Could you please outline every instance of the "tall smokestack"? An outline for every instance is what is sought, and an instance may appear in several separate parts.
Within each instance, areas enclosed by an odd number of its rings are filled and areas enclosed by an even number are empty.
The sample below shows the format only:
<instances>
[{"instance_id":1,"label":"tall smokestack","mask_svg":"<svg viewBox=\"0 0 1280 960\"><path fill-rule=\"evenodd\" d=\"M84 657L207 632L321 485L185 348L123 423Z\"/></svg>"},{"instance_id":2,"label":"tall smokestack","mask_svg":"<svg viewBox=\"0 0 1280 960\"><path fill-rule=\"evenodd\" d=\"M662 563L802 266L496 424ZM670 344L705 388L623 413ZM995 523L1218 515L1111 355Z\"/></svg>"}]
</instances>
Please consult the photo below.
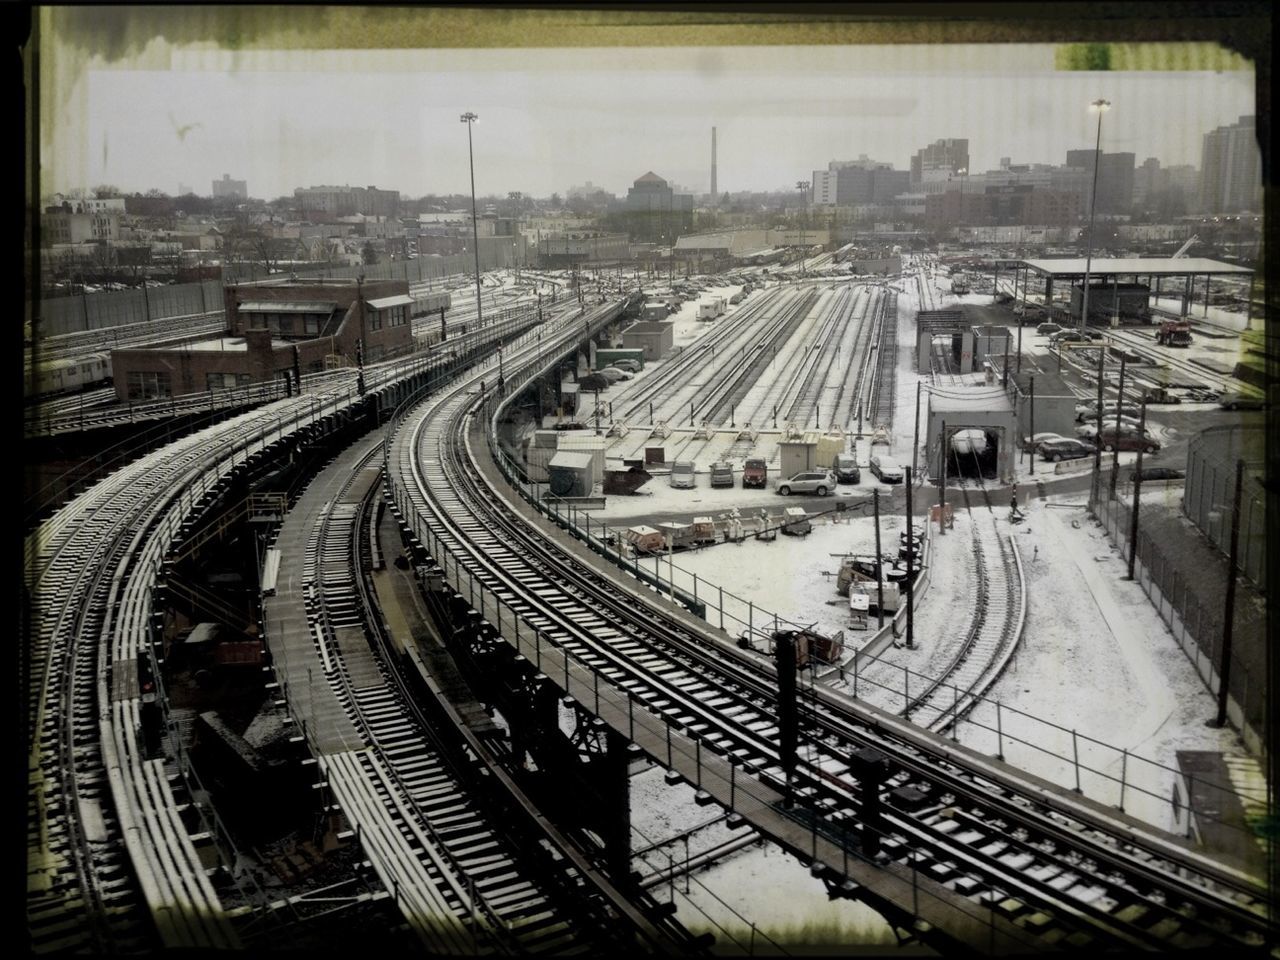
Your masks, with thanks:
<instances>
[{"instance_id":1,"label":"tall smokestack","mask_svg":"<svg viewBox=\"0 0 1280 960\"><path fill-rule=\"evenodd\" d=\"M718 197L717 188L716 149L716 127L713 126L712 130L711 171L710 190L712 205L715 205Z\"/></svg>"}]
</instances>

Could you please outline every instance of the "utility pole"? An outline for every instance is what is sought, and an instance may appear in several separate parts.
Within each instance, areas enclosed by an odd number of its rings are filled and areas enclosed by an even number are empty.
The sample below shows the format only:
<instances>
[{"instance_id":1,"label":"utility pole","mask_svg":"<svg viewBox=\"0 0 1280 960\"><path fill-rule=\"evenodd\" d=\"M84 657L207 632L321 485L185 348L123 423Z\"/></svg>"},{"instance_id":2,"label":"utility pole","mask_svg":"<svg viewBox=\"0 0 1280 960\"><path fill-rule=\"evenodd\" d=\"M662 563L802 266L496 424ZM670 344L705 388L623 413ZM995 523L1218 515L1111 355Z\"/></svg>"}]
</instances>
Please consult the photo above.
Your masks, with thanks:
<instances>
[{"instance_id":1,"label":"utility pole","mask_svg":"<svg viewBox=\"0 0 1280 960\"><path fill-rule=\"evenodd\" d=\"M1096 511L1099 494L1099 485L1101 465L1101 433L1100 428L1095 437L1095 448L1093 474L1091 480L1090 507ZM1103 407L1105 350L1100 348L1097 376L1097 395L1096 408L1098 415L1097 424L1102 425L1102 413ZM1060 343L1059 350L1063 349Z\"/></svg>"},{"instance_id":2,"label":"utility pole","mask_svg":"<svg viewBox=\"0 0 1280 960\"><path fill-rule=\"evenodd\" d=\"M1029 437L1031 444L1030 475L1034 476L1036 451L1034 440L1035 433L1034 429L1035 421L1035 392L1034 388L1035 384L1035 377L1032 375L1029 382L1029 404L1030 408L1029 419Z\"/></svg>"},{"instance_id":3,"label":"utility pole","mask_svg":"<svg viewBox=\"0 0 1280 960\"><path fill-rule=\"evenodd\" d=\"M1126 359L1122 356L1120 366L1117 406L1115 443L1114 445L1113 468L1109 486L1109 498L1114 500L1119 466L1120 441L1122 418ZM1099 409L1099 434L1101 434L1102 413ZM1139 434L1139 441L1143 436Z\"/></svg>"},{"instance_id":4,"label":"utility pole","mask_svg":"<svg viewBox=\"0 0 1280 960\"><path fill-rule=\"evenodd\" d=\"M1129 550L1127 580L1134 580L1134 575L1136 558L1140 500L1141 477L1143 457L1143 448L1139 447L1133 480L1134 487L1129 537ZM1140 433L1145 430L1146 405L1146 398L1144 397L1141 404L1140 413Z\"/></svg>"},{"instance_id":5,"label":"utility pole","mask_svg":"<svg viewBox=\"0 0 1280 960\"><path fill-rule=\"evenodd\" d=\"M1219 678L1218 707L1215 725L1222 728L1226 722L1230 680L1231 651L1233 635L1234 605L1237 575L1239 533L1243 476L1245 462L1242 458L1237 460L1233 503L1228 575L1224 608L1223 637L1218 672Z\"/></svg>"},{"instance_id":6,"label":"utility pole","mask_svg":"<svg viewBox=\"0 0 1280 960\"><path fill-rule=\"evenodd\" d=\"M907 469L905 479L906 506L907 555L906 562L906 585L908 589L906 625L906 643L907 649L914 649L913 618L914 596L914 541L912 525L912 472Z\"/></svg>"},{"instance_id":7,"label":"utility pole","mask_svg":"<svg viewBox=\"0 0 1280 960\"><path fill-rule=\"evenodd\" d=\"M1087 324L1089 308L1090 271L1094 236L1094 218L1096 207L1096 193L1098 174L1100 163L1100 139L1102 115L1111 106L1109 101L1100 98L1090 103L1090 108L1098 113L1097 138L1095 149L1090 206L1089 224L1086 248L1086 262L1082 290L1082 305L1079 328L1082 332Z\"/></svg>"},{"instance_id":8,"label":"utility pole","mask_svg":"<svg viewBox=\"0 0 1280 960\"><path fill-rule=\"evenodd\" d=\"M912 468L914 472L918 466L919 434L919 421L921 390L922 381L917 380L917 384L915 408L915 418L913 432L913 449Z\"/></svg>"},{"instance_id":9,"label":"utility pole","mask_svg":"<svg viewBox=\"0 0 1280 960\"><path fill-rule=\"evenodd\" d=\"M483 326L480 271L478 259L478 230L475 195L474 172L474 164L472 146L472 124L479 119L474 112L466 112L460 116L460 121L467 124L471 189L471 195L473 218L473 250L475 262L475 278L477 297L477 329Z\"/></svg>"},{"instance_id":10,"label":"utility pole","mask_svg":"<svg viewBox=\"0 0 1280 960\"><path fill-rule=\"evenodd\" d=\"M941 423L940 449L941 471L941 478L939 500L939 515L940 535L945 535L945 526L943 514L945 509L945 500L947 469L947 441L946 420Z\"/></svg>"},{"instance_id":11,"label":"utility pole","mask_svg":"<svg viewBox=\"0 0 1280 960\"><path fill-rule=\"evenodd\" d=\"M873 491L873 506L875 525L875 540L876 560L875 567L877 582L878 618L880 629L884 623L882 553L880 524L879 493L878 488Z\"/></svg>"}]
</instances>

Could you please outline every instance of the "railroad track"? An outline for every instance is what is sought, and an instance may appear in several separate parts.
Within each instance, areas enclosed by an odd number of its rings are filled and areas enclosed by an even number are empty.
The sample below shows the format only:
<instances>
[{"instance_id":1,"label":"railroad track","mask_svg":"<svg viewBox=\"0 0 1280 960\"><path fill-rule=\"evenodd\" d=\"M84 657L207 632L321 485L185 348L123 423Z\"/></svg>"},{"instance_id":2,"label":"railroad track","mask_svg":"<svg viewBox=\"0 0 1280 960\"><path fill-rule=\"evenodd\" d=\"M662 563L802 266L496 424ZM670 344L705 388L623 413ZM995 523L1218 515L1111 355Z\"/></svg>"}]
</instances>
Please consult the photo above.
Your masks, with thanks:
<instances>
[{"instance_id":1,"label":"railroad track","mask_svg":"<svg viewBox=\"0 0 1280 960\"><path fill-rule=\"evenodd\" d=\"M891 428L896 405L897 333L897 294L890 291L882 302L878 329L876 349L876 375L868 388L870 392L870 402L863 401L864 418L869 424Z\"/></svg>"},{"instance_id":2,"label":"railroad track","mask_svg":"<svg viewBox=\"0 0 1280 960\"><path fill-rule=\"evenodd\" d=\"M986 507L975 516L966 482L958 479L955 484L961 492L972 529L972 569L977 589L971 605L971 618L958 651L947 668L901 711L925 729L945 733L966 716L999 678L1020 641L1025 621L1026 599L1025 583L1015 540L1011 534L1001 534L997 527L990 497L979 473L978 484ZM971 451L976 467L978 457Z\"/></svg>"},{"instance_id":3,"label":"railroad track","mask_svg":"<svg viewBox=\"0 0 1280 960\"><path fill-rule=\"evenodd\" d=\"M134 943L140 932L170 947L229 947L236 941L191 838L200 831L184 818L173 792L174 771L147 750L142 731L143 705L157 695L150 667L151 592L166 549L186 513L210 501L230 472L281 439L283 427L277 418L247 418L190 436L125 467L74 500L26 538L26 562L33 601L33 644L30 652L28 878L28 918L34 950L59 949L67 945L44 931L74 931L78 946L105 952ZM218 458L208 456L214 431L219 434ZM268 422L277 435L267 441Z\"/></svg>"},{"instance_id":4,"label":"railroad track","mask_svg":"<svg viewBox=\"0 0 1280 960\"><path fill-rule=\"evenodd\" d=\"M197 846L211 841L198 806L180 801L181 775L144 737L144 712L164 697L151 667L153 597L167 550L184 533L186 521L212 507L235 477L278 453L291 438L352 405L358 399L352 391L286 399L184 437L111 473L35 528L24 542L29 631L22 666L29 697L26 727L28 745L27 914L30 948L35 951L81 950L96 953L157 946L226 949L239 941L212 885Z\"/></svg>"},{"instance_id":5,"label":"railroad track","mask_svg":"<svg viewBox=\"0 0 1280 960\"><path fill-rule=\"evenodd\" d=\"M495 953L529 955L574 952L612 945L609 915L600 907L565 910L564 891L574 886L576 874L563 877L557 890L540 881L468 791L445 754L431 738L431 728L407 686L371 647L376 615L365 575L370 559L369 515L378 492L382 438L378 436L343 475L332 497L313 519L307 542L302 584L308 616L316 625L324 676L364 742L362 748L323 754L319 760L378 873L424 945L440 953L454 955Z\"/></svg>"},{"instance_id":6,"label":"railroad track","mask_svg":"<svg viewBox=\"0 0 1280 960\"><path fill-rule=\"evenodd\" d=\"M802 806L783 819L812 823L814 843L839 841L848 865L859 856L849 828L864 816L857 778L844 773L851 751L870 745L890 758L888 859L859 879L873 890L878 878L925 864L915 878L925 897L965 916L952 931L966 943L965 924L977 916L989 919L992 938L1027 949L1052 945L1159 949L1207 943L1259 943L1270 933L1262 888L1201 857L1175 839L1042 783L833 692L819 689L801 707L801 763L789 784L778 751L771 667L634 590L634 585L584 563L566 546L531 525L493 480L477 473L493 406L487 406L483 423L470 412L483 398L464 388L414 411L396 429L388 451L388 470L397 505L451 583L511 643L550 678L622 732L653 731L645 749L661 764L697 755L700 781L703 756L734 761L753 797L794 795ZM592 547L623 567L628 563L597 541ZM765 833L772 823L752 801ZM526 361L513 357L513 372Z\"/></svg>"}]
</instances>

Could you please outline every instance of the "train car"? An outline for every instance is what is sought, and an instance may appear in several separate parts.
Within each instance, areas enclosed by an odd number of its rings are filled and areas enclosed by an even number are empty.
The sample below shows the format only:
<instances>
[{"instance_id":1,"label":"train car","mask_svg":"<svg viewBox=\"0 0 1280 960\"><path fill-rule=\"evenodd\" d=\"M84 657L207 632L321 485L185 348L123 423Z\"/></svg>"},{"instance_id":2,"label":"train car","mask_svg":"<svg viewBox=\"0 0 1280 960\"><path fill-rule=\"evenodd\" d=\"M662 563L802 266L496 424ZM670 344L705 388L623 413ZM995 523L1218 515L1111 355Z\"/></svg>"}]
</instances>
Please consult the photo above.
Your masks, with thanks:
<instances>
[{"instance_id":1,"label":"train car","mask_svg":"<svg viewBox=\"0 0 1280 960\"><path fill-rule=\"evenodd\" d=\"M111 379L111 363L110 354L105 352L74 358L48 360L24 367L24 385L26 397L36 397L70 393L87 388L108 384Z\"/></svg>"},{"instance_id":2,"label":"train car","mask_svg":"<svg viewBox=\"0 0 1280 960\"><path fill-rule=\"evenodd\" d=\"M968 429L958 431L951 437L951 445L953 453L959 457L974 455L979 455L985 452L987 448L987 440L984 432L979 429Z\"/></svg>"}]
</instances>

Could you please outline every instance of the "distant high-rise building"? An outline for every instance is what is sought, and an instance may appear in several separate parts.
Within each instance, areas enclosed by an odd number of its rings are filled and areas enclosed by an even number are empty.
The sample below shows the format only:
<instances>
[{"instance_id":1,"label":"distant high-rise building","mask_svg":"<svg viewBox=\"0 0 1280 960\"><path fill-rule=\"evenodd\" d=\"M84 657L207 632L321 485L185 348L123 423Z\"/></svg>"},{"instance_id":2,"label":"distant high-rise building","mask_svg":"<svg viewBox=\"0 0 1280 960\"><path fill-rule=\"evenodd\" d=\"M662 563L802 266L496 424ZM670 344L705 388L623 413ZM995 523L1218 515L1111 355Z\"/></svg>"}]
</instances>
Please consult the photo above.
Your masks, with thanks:
<instances>
[{"instance_id":1,"label":"distant high-rise building","mask_svg":"<svg viewBox=\"0 0 1280 960\"><path fill-rule=\"evenodd\" d=\"M944 180L969 167L968 139L940 139L918 151L911 159L910 183L913 187L925 181Z\"/></svg>"},{"instance_id":2,"label":"distant high-rise building","mask_svg":"<svg viewBox=\"0 0 1280 960\"><path fill-rule=\"evenodd\" d=\"M1097 202L1095 212L1101 214L1119 214L1128 212L1133 203L1135 162L1135 153L1102 153L1097 172ZM1092 148L1067 151L1066 166L1082 169L1084 173L1084 196L1085 210L1089 209L1090 197L1093 186L1094 165L1096 153Z\"/></svg>"},{"instance_id":3,"label":"distant high-rise building","mask_svg":"<svg viewBox=\"0 0 1280 960\"><path fill-rule=\"evenodd\" d=\"M909 171L892 170L892 164L869 159L864 153L856 160L844 161L831 160L826 171L814 171L811 180L810 201L816 205L851 206L887 201L909 189Z\"/></svg>"},{"instance_id":4,"label":"distant high-rise building","mask_svg":"<svg viewBox=\"0 0 1280 960\"><path fill-rule=\"evenodd\" d=\"M816 170L812 172L809 201L812 205L825 206L835 206L837 201L837 172L826 170Z\"/></svg>"},{"instance_id":5,"label":"distant high-rise building","mask_svg":"<svg viewBox=\"0 0 1280 960\"><path fill-rule=\"evenodd\" d=\"M212 197L217 198L232 198L247 199L247 182L242 180L232 180L225 172L221 180L212 181Z\"/></svg>"},{"instance_id":6,"label":"distant high-rise building","mask_svg":"<svg viewBox=\"0 0 1280 960\"><path fill-rule=\"evenodd\" d=\"M177 196L184 196L193 193L193 189L188 185L180 182L177 189Z\"/></svg>"},{"instance_id":7,"label":"distant high-rise building","mask_svg":"<svg viewBox=\"0 0 1280 960\"><path fill-rule=\"evenodd\" d=\"M1245 210L1259 210L1261 206L1260 155L1256 137L1256 118L1250 115L1240 117L1236 124L1219 127L1204 135L1202 150L1200 202L1203 213L1233 213Z\"/></svg>"}]
</instances>

